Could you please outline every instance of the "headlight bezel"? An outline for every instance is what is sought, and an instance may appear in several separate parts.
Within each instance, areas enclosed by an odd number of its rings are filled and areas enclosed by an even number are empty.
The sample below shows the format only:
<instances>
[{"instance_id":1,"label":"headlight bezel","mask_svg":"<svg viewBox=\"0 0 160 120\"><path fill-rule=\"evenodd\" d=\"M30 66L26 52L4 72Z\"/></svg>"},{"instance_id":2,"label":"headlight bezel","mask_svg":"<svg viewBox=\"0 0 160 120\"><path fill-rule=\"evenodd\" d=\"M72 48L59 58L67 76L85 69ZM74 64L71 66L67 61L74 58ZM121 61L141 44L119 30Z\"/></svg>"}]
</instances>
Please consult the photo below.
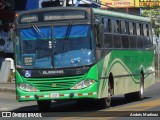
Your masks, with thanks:
<instances>
[{"instance_id":1,"label":"headlight bezel","mask_svg":"<svg viewBox=\"0 0 160 120\"><path fill-rule=\"evenodd\" d=\"M73 90L77 90L86 88L90 86L94 83L95 83L95 80L91 79L86 79L88 80L83 80L75 84L71 89Z\"/></svg>"},{"instance_id":2,"label":"headlight bezel","mask_svg":"<svg viewBox=\"0 0 160 120\"><path fill-rule=\"evenodd\" d=\"M29 92L39 92L39 90L31 85L32 84L26 83L18 83L17 86L18 88L24 91Z\"/></svg>"}]
</instances>

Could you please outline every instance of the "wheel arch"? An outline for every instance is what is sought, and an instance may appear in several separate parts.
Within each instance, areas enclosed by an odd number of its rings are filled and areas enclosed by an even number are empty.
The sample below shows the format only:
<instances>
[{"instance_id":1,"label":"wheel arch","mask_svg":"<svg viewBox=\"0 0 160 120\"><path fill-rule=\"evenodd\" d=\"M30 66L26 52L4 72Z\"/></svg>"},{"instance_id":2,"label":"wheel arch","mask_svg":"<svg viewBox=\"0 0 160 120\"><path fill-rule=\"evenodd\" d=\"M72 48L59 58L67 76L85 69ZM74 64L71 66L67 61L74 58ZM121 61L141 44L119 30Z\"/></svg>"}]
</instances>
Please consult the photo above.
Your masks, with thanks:
<instances>
[{"instance_id":1,"label":"wheel arch","mask_svg":"<svg viewBox=\"0 0 160 120\"><path fill-rule=\"evenodd\" d=\"M114 95L114 78L112 73L109 74L109 78L108 82L110 82L112 91L112 95Z\"/></svg>"}]
</instances>

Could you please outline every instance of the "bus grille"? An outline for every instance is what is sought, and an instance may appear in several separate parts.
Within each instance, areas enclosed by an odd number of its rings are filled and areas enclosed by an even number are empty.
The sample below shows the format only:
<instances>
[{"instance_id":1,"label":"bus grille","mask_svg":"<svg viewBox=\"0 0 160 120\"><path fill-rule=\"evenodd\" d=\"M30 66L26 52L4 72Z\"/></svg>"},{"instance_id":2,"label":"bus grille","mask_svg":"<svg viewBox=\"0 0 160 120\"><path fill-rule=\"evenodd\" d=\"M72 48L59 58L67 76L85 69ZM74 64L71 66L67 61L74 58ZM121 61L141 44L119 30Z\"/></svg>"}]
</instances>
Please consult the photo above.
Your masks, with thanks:
<instances>
[{"instance_id":1,"label":"bus grille","mask_svg":"<svg viewBox=\"0 0 160 120\"><path fill-rule=\"evenodd\" d=\"M78 76L74 77L70 77L60 78L45 78L47 79L43 78L30 78L26 80L36 87L38 90L43 91L49 91L64 90L68 90L78 81L82 80L83 77L81 76L76 77Z\"/></svg>"}]
</instances>

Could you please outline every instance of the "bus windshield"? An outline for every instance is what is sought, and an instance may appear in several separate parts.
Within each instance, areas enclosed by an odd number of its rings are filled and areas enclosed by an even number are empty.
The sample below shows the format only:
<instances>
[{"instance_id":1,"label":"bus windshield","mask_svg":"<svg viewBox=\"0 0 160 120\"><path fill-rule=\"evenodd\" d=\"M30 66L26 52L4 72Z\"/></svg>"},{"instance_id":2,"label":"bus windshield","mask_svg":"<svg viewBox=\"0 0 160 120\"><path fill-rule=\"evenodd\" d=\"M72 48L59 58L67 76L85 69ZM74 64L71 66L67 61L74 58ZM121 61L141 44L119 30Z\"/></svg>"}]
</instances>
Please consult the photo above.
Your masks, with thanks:
<instances>
[{"instance_id":1,"label":"bus windshield","mask_svg":"<svg viewBox=\"0 0 160 120\"><path fill-rule=\"evenodd\" d=\"M93 48L93 43L91 39L91 29L90 25L74 25L54 26L38 27L34 25L32 27L19 29L20 33L21 42L21 62L21 66L25 67L34 68L55 68L72 67L88 65L92 64L95 60L94 52L92 48Z\"/></svg>"}]
</instances>

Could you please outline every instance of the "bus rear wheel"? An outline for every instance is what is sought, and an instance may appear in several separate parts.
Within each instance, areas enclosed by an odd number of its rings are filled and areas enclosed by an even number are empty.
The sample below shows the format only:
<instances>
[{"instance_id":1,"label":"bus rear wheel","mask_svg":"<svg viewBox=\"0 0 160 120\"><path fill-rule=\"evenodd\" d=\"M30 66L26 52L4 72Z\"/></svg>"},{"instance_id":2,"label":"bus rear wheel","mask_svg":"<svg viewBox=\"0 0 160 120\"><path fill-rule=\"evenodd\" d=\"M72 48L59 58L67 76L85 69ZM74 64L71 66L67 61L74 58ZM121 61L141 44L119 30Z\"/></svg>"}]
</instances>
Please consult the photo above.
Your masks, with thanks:
<instances>
[{"instance_id":1,"label":"bus rear wheel","mask_svg":"<svg viewBox=\"0 0 160 120\"><path fill-rule=\"evenodd\" d=\"M135 99L138 100L143 100L144 96L144 78L142 74L140 74L140 91L134 93L135 95Z\"/></svg>"},{"instance_id":2,"label":"bus rear wheel","mask_svg":"<svg viewBox=\"0 0 160 120\"><path fill-rule=\"evenodd\" d=\"M50 110L51 100L47 100L45 101L37 101L37 103L39 110L45 112L45 111L49 111Z\"/></svg>"},{"instance_id":3,"label":"bus rear wheel","mask_svg":"<svg viewBox=\"0 0 160 120\"><path fill-rule=\"evenodd\" d=\"M144 96L144 78L142 74L140 74L140 90L136 92L125 94L125 99L130 101L133 100L137 100L138 101L143 100Z\"/></svg>"}]
</instances>

